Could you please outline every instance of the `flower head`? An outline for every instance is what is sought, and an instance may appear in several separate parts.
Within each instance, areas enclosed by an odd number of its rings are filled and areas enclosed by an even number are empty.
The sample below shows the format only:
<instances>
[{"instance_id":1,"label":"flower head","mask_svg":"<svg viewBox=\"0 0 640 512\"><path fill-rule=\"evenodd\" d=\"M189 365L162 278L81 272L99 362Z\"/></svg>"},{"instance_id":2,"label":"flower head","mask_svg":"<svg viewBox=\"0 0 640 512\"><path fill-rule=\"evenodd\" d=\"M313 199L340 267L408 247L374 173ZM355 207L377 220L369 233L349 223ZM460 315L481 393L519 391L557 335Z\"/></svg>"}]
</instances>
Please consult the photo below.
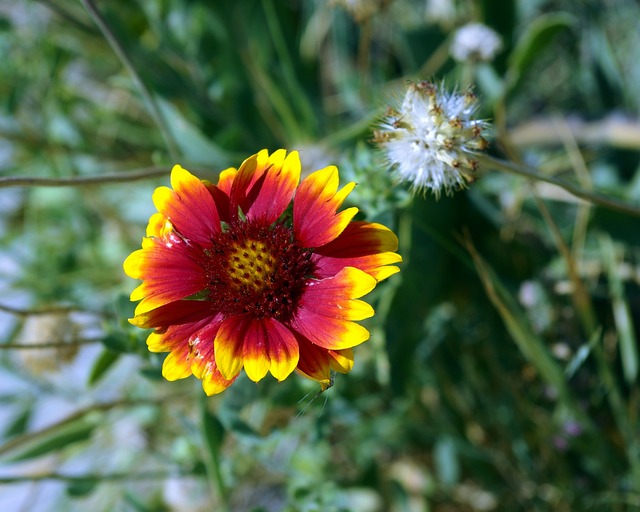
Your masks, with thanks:
<instances>
[{"instance_id":1,"label":"flower head","mask_svg":"<svg viewBox=\"0 0 640 512\"><path fill-rule=\"evenodd\" d=\"M463 26L456 31L450 48L450 53L455 60L460 62L475 61L491 61L502 48L502 41L499 35L490 28L483 24L479 23L470 23Z\"/></svg>"},{"instance_id":2,"label":"flower head","mask_svg":"<svg viewBox=\"0 0 640 512\"><path fill-rule=\"evenodd\" d=\"M371 291L379 281L398 271L397 237L381 224L352 220L358 209L353 207L336 212L355 185L351 183L338 190L338 170L332 166L312 173L299 184L301 169L298 153L280 150L270 155L264 150L244 161L239 169L232 168L221 172L217 185L200 180L178 165L171 173L172 189L160 186L152 196L158 212L151 217L141 249L131 254L123 264L128 276L144 280L131 294L131 300L140 300L131 324L156 330L146 340L151 352L169 352L163 364L163 375L170 381L194 375L202 381L206 394L218 393L230 386L243 368L250 379L257 382L269 372L280 382L295 370L325 386L330 383L330 371L349 372L353 365L353 347L368 339L369 331L355 322L373 316L373 309L359 298Z\"/></svg>"},{"instance_id":3,"label":"flower head","mask_svg":"<svg viewBox=\"0 0 640 512\"><path fill-rule=\"evenodd\" d=\"M463 94L457 92L449 93L429 82L422 81L415 84L411 83L400 107L387 109L379 129L374 134L374 140L385 151L387 159L399 181L410 183L413 190L417 192L429 190L438 196L443 188L448 195L474 180L478 162L474 157L474 152L485 150L488 144L483 135L487 122L473 119L477 109L476 97L470 90Z\"/></svg>"}]
</instances>

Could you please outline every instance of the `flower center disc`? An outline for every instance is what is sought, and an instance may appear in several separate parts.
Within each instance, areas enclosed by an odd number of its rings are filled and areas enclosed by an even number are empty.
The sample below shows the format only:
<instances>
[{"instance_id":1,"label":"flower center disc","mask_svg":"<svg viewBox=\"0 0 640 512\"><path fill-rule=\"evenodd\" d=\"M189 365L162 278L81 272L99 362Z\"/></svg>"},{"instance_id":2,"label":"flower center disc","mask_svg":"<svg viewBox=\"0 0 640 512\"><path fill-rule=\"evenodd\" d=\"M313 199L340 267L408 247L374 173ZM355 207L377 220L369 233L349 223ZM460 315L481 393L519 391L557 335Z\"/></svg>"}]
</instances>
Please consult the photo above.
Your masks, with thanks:
<instances>
[{"instance_id":1,"label":"flower center disc","mask_svg":"<svg viewBox=\"0 0 640 512\"><path fill-rule=\"evenodd\" d=\"M208 298L214 309L226 315L249 314L257 318L274 318L284 322L291 319L296 310L306 282L314 276L315 265L311 260L311 252L303 248L294 241L292 229L283 225L261 226L254 222L237 222L215 237L213 249L207 253L210 257L208 272L209 277Z\"/></svg>"},{"instance_id":2,"label":"flower center disc","mask_svg":"<svg viewBox=\"0 0 640 512\"><path fill-rule=\"evenodd\" d=\"M268 280L273 275L277 265L277 261L269 251L265 243L249 239L244 241L243 245L230 255L228 261L228 272L232 284L237 285L238 290L245 288L252 289L258 292L262 291L268 287Z\"/></svg>"}]
</instances>

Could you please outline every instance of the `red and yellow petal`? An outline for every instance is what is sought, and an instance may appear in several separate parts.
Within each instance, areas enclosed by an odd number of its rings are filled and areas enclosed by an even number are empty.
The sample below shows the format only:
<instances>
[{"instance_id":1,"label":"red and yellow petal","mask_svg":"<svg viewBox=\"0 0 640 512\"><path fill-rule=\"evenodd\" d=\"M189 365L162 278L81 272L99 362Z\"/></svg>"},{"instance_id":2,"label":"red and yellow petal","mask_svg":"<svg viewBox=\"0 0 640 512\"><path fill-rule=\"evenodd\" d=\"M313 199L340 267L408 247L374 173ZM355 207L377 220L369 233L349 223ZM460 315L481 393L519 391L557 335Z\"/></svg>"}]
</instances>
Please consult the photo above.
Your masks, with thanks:
<instances>
[{"instance_id":1,"label":"red and yellow petal","mask_svg":"<svg viewBox=\"0 0 640 512\"><path fill-rule=\"evenodd\" d=\"M229 168L220 172L217 187L222 191L228 196L230 195L233 183L238 172L237 168Z\"/></svg>"},{"instance_id":2,"label":"red and yellow petal","mask_svg":"<svg viewBox=\"0 0 640 512\"><path fill-rule=\"evenodd\" d=\"M248 219L259 219L268 225L276 221L286 209L290 203L300 178L301 167L298 153L294 151L287 155L285 150L281 149L269 155L267 150L263 150L245 161L240 168L234 178L230 193L231 199L231 207L238 206Z\"/></svg>"},{"instance_id":3,"label":"red and yellow petal","mask_svg":"<svg viewBox=\"0 0 640 512\"><path fill-rule=\"evenodd\" d=\"M244 341L251 324L251 318L246 315L236 315L225 319L220 326L214 341L214 356L216 365L224 378L230 380L236 377L239 373L243 366L244 350Z\"/></svg>"},{"instance_id":4,"label":"red and yellow petal","mask_svg":"<svg viewBox=\"0 0 640 512\"><path fill-rule=\"evenodd\" d=\"M294 151L285 156L285 150L278 150L270 156L265 164L265 178L255 199L247 211L247 218L254 218L263 220L267 225L276 221L284 212L292 200L294 192L300 181L301 165L298 153Z\"/></svg>"},{"instance_id":5,"label":"red and yellow petal","mask_svg":"<svg viewBox=\"0 0 640 512\"><path fill-rule=\"evenodd\" d=\"M191 366L194 376L202 381L202 385L206 394L210 396L222 392L234 382L238 375L228 379L224 377L216 365L215 356L214 340L217 334L220 323L217 324L215 323L206 326L198 333L197 340L193 347L193 357Z\"/></svg>"},{"instance_id":6,"label":"red and yellow petal","mask_svg":"<svg viewBox=\"0 0 640 512\"><path fill-rule=\"evenodd\" d=\"M279 382L287 378L296 367L299 357L299 351L298 344L292 332L277 320L267 318L253 320L246 334L244 346L244 369L250 379L256 382L263 378L268 370Z\"/></svg>"},{"instance_id":7,"label":"red and yellow petal","mask_svg":"<svg viewBox=\"0 0 640 512\"><path fill-rule=\"evenodd\" d=\"M212 235L220 231L220 221L215 202L205 184L199 179L177 164L173 169L171 175L171 183L173 190L167 187L158 187L153 194L153 201L157 209L184 237L201 245L210 245Z\"/></svg>"},{"instance_id":8,"label":"red and yellow petal","mask_svg":"<svg viewBox=\"0 0 640 512\"><path fill-rule=\"evenodd\" d=\"M213 361L206 365L200 373L198 378L202 381L203 389L206 395L210 396L220 393L229 387L235 381L237 377L227 380L215 366L215 362Z\"/></svg>"},{"instance_id":9,"label":"red and yellow petal","mask_svg":"<svg viewBox=\"0 0 640 512\"><path fill-rule=\"evenodd\" d=\"M295 369L299 360L299 346L297 341L291 330L276 320L271 320L268 329L270 340L269 348L270 368L270 373L280 382L287 378Z\"/></svg>"},{"instance_id":10,"label":"red and yellow petal","mask_svg":"<svg viewBox=\"0 0 640 512\"><path fill-rule=\"evenodd\" d=\"M234 168L228 168L220 173L217 185L205 180L203 182L209 191L215 203L220 221L230 223L237 215L237 204L234 211L232 211L230 193L236 176L238 171Z\"/></svg>"},{"instance_id":11,"label":"red and yellow petal","mask_svg":"<svg viewBox=\"0 0 640 512\"><path fill-rule=\"evenodd\" d=\"M221 222L230 223L232 219L230 201L228 195L210 182L204 181L203 183L205 184L215 204L219 219Z\"/></svg>"},{"instance_id":12,"label":"red and yellow petal","mask_svg":"<svg viewBox=\"0 0 640 512\"><path fill-rule=\"evenodd\" d=\"M124 271L130 277L144 280L131 294L131 301L141 300L136 309L136 315L147 312L163 305L189 296L199 292L206 288L208 279L202 267L194 257L195 253L185 246L175 245L168 246L159 240L148 238L143 240L143 248L130 254L123 264Z\"/></svg>"},{"instance_id":13,"label":"red and yellow petal","mask_svg":"<svg viewBox=\"0 0 640 512\"><path fill-rule=\"evenodd\" d=\"M163 236L168 229L170 230L172 227L170 223L161 213L158 212L151 215L146 230L146 237L153 237L161 239L165 237Z\"/></svg>"},{"instance_id":14,"label":"red and yellow petal","mask_svg":"<svg viewBox=\"0 0 640 512\"><path fill-rule=\"evenodd\" d=\"M331 350L327 352L330 358L331 369L342 374L350 372L353 367L354 363L354 351L350 348L336 351Z\"/></svg>"},{"instance_id":15,"label":"red and yellow petal","mask_svg":"<svg viewBox=\"0 0 640 512\"><path fill-rule=\"evenodd\" d=\"M226 379L219 370L216 365L213 353L213 347L211 351L205 355L195 358L192 362L191 368L195 377L201 380L203 389L208 396L220 393L229 387L236 379L237 375L230 379Z\"/></svg>"},{"instance_id":16,"label":"red and yellow petal","mask_svg":"<svg viewBox=\"0 0 640 512\"><path fill-rule=\"evenodd\" d=\"M313 248L323 246L338 237L346 227L358 211L355 207L349 208L339 213L335 213L346 197L353 189L356 183L349 183L338 192L339 179L337 167L331 166L322 170L316 171L303 180L296 193L293 207L294 229L296 240L305 247Z\"/></svg>"},{"instance_id":17,"label":"red and yellow petal","mask_svg":"<svg viewBox=\"0 0 640 512\"><path fill-rule=\"evenodd\" d=\"M292 324L292 327L302 334L307 337L315 344L323 348L333 350L339 350L356 346L369 339L370 334L367 329L355 322L333 317L329 317L317 314L309 310L302 310Z\"/></svg>"},{"instance_id":18,"label":"red and yellow petal","mask_svg":"<svg viewBox=\"0 0 640 512\"><path fill-rule=\"evenodd\" d=\"M300 359L296 371L304 376L320 383L325 390L331 383L331 370L343 373L347 373L352 369L354 362L353 349L348 349L335 351L324 349L315 345L302 336L298 335L297 338L300 348Z\"/></svg>"},{"instance_id":19,"label":"red and yellow petal","mask_svg":"<svg viewBox=\"0 0 640 512\"><path fill-rule=\"evenodd\" d=\"M230 213L233 221L238 218L238 209L245 213L248 206L247 196L253 179L258 175L257 171L258 153L244 160L237 172L233 176L233 180L231 184L231 189L229 193L230 201Z\"/></svg>"},{"instance_id":20,"label":"red and yellow petal","mask_svg":"<svg viewBox=\"0 0 640 512\"><path fill-rule=\"evenodd\" d=\"M201 321L208 323L218 321L219 313L212 311L209 301L182 300L178 300L162 306L140 314L129 320L132 324L142 328L150 328L165 329L172 326L175 328L186 325L191 325Z\"/></svg>"},{"instance_id":21,"label":"red and yellow petal","mask_svg":"<svg viewBox=\"0 0 640 512\"><path fill-rule=\"evenodd\" d=\"M369 292L375 287L376 283L375 279L362 271L348 266L342 270L334 277L317 281L312 281L308 284L300 301L299 309L291 322L292 328L309 339L312 343L329 350L340 350L350 348L366 341L369 337L369 331L354 321L371 317L374 313L373 308L365 302L357 299Z\"/></svg>"},{"instance_id":22,"label":"red and yellow petal","mask_svg":"<svg viewBox=\"0 0 640 512\"><path fill-rule=\"evenodd\" d=\"M222 392L233 383L235 379L227 379L220 373L215 364L212 341L217 330L216 322L205 321L181 326L172 326L162 333L155 332L150 335L147 342L150 351L155 352L169 351L163 364L162 373L163 377L170 381L186 378L193 374L197 378L201 380L205 394L210 395Z\"/></svg>"},{"instance_id":23,"label":"red and yellow petal","mask_svg":"<svg viewBox=\"0 0 640 512\"><path fill-rule=\"evenodd\" d=\"M147 337L147 348L152 352L169 352L163 364L163 376L168 380L175 380L185 378L192 374L192 366L195 357L199 355L199 346L209 338L209 346L221 319L212 313L208 305L195 301L180 301L162 307L134 318L131 322L144 327L156 326L156 330Z\"/></svg>"},{"instance_id":24,"label":"red and yellow petal","mask_svg":"<svg viewBox=\"0 0 640 512\"><path fill-rule=\"evenodd\" d=\"M362 320L373 316L374 312L371 306L365 302L358 299L373 290L376 284L375 279L358 269L346 267L333 277L320 280L313 280L308 283L300 302L300 309L311 309L319 315L349 320Z\"/></svg>"},{"instance_id":25,"label":"red and yellow petal","mask_svg":"<svg viewBox=\"0 0 640 512\"><path fill-rule=\"evenodd\" d=\"M169 381L173 381L186 378L192 375L190 356L188 346L186 349L176 350L169 352L164 361L162 368L162 374L165 379Z\"/></svg>"},{"instance_id":26,"label":"red and yellow petal","mask_svg":"<svg viewBox=\"0 0 640 512\"><path fill-rule=\"evenodd\" d=\"M333 276L346 266L358 268L380 281L398 272L399 268L391 264L402 262L402 257L395 252L398 248L398 238L391 230L380 224L360 221L352 221L336 239L314 251L314 261L317 266L319 277Z\"/></svg>"},{"instance_id":27,"label":"red and yellow petal","mask_svg":"<svg viewBox=\"0 0 640 512\"><path fill-rule=\"evenodd\" d=\"M223 376L230 379L236 376L243 366L248 377L256 382L262 379L269 371L280 381L284 380L295 368L298 362L299 354L297 341L291 331L279 322L273 319L253 319L245 315L238 315L227 319L222 323L215 340L215 360Z\"/></svg>"},{"instance_id":28,"label":"red and yellow petal","mask_svg":"<svg viewBox=\"0 0 640 512\"><path fill-rule=\"evenodd\" d=\"M220 315L212 315L210 311L206 311L202 307L200 311L190 314L184 314L180 318L178 312L172 314L178 319L175 323L167 325L159 325L154 332L147 337L147 345L150 352L180 352L194 357L200 353L202 346L211 345L217 330L222 320ZM166 322L170 321L168 315Z\"/></svg>"},{"instance_id":29,"label":"red and yellow petal","mask_svg":"<svg viewBox=\"0 0 640 512\"><path fill-rule=\"evenodd\" d=\"M244 339L243 358L244 369L247 375L252 381L257 382L263 378L268 372L270 367L269 350L270 339L264 322L260 320L254 320L249 323Z\"/></svg>"}]
</instances>

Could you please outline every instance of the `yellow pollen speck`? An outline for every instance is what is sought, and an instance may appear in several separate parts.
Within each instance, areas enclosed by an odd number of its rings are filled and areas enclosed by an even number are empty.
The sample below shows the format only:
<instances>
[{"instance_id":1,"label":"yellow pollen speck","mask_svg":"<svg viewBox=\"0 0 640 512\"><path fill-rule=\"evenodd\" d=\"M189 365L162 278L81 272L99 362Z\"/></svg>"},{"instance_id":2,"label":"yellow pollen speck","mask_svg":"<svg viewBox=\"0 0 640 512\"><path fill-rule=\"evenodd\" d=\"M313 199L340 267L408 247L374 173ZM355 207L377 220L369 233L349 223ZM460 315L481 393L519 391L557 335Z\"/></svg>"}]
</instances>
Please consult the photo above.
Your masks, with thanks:
<instances>
[{"instance_id":1,"label":"yellow pollen speck","mask_svg":"<svg viewBox=\"0 0 640 512\"><path fill-rule=\"evenodd\" d=\"M266 278L274 273L276 266L276 260L270 253L264 243L257 241L247 241L236 249L230 256L228 260L228 270L230 279L238 288L245 287L250 288L256 291L260 291L267 288Z\"/></svg>"}]
</instances>

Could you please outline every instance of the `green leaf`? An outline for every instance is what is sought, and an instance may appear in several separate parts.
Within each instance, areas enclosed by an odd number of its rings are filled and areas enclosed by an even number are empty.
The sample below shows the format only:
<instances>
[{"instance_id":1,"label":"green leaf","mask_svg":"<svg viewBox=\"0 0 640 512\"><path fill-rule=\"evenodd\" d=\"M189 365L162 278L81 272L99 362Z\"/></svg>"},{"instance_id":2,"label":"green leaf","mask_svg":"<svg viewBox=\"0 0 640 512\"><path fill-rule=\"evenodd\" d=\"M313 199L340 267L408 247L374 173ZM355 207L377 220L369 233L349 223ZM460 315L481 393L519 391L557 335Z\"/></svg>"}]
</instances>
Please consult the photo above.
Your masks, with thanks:
<instances>
[{"instance_id":1,"label":"green leaf","mask_svg":"<svg viewBox=\"0 0 640 512\"><path fill-rule=\"evenodd\" d=\"M130 345L129 338L127 334L123 332L113 332L106 335L102 340L102 342L106 348L114 352L125 353L130 352Z\"/></svg>"},{"instance_id":2,"label":"green leaf","mask_svg":"<svg viewBox=\"0 0 640 512\"><path fill-rule=\"evenodd\" d=\"M13 437L18 435L22 435L27 429L29 420L31 418L32 410L31 404L20 412L13 420L9 425L3 434L3 438Z\"/></svg>"},{"instance_id":3,"label":"green leaf","mask_svg":"<svg viewBox=\"0 0 640 512\"><path fill-rule=\"evenodd\" d=\"M148 512L157 511L158 509L144 504L141 500L139 495L130 491L126 491L123 496L124 502L131 506L131 509L136 512Z\"/></svg>"},{"instance_id":4,"label":"green leaf","mask_svg":"<svg viewBox=\"0 0 640 512\"><path fill-rule=\"evenodd\" d=\"M91 436L96 426L94 422L89 422L85 417L51 431L47 431L34 439L26 443L28 446L6 460L9 462L13 462L26 460L38 457L55 451L59 451L74 444L88 440Z\"/></svg>"},{"instance_id":5,"label":"green leaf","mask_svg":"<svg viewBox=\"0 0 640 512\"><path fill-rule=\"evenodd\" d=\"M233 432L236 435L240 435L255 438L261 437L250 425L240 418L237 411L229 407L221 407L219 411L219 420L226 430Z\"/></svg>"},{"instance_id":6,"label":"green leaf","mask_svg":"<svg viewBox=\"0 0 640 512\"><path fill-rule=\"evenodd\" d=\"M231 163L232 159L220 148L210 140L195 126L188 121L176 107L167 101L160 99L158 100L162 113L175 140L179 147L180 151L187 161L207 165L215 164L217 168L221 169Z\"/></svg>"},{"instance_id":7,"label":"green leaf","mask_svg":"<svg viewBox=\"0 0 640 512\"><path fill-rule=\"evenodd\" d=\"M575 25L576 21L574 17L567 13L560 12L556 13L551 13L538 17L528 26L526 31L517 43L509 58L507 77L508 90L515 90L526 73L533 63L546 49L557 35L562 32L570 29Z\"/></svg>"},{"instance_id":8,"label":"green leaf","mask_svg":"<svg viewBox=\"0 0 640 512\"><path fill-rule=\"evenodd\" d=\"M609 286L609 291L612 303L613 315L618 337L623 371L625 379L628 384L633 384L638 375L639 359L636 343L636 336L630 307L625 294L624 286L620 277L620 268L623 261L623 255L617 255L616 247L608 234L601 234L599 239L601 256L606 268Z\"/></svg>"},{"instance_id":9,"label":"green leaf","mask_svg":"<svg viewBox=\"0 0 640 512\"><path fill-rule=\"evenodd\" d=\"M571 396L562 371L549 352L544 342L532 329L518 303L485 260L481 258L472 244L468 242L467 247L471 255L488 298L500 315L508 331L524 357L533 365L545 381L556 390L561 400L567 403L571 402Z\"/></svg>"},{"instance_id":10,"label":"green leaf","mask_svg":"<svg viewBox=\"0 0 640 512\"><path fill-rule=\"evenodd\" d=\"M125 326L129 325L128 320L134 316L135 307L135 303L131 302L128 295L120 294L117 298L114 304L114 308L119 321Z\"/></svg>"},{"instance_id":11,"label":"green leaf","mask_svg":"<svg viewBox=\"0 0 640 512\"><path fill-rule=\"evenodd\" d=\"M110 369L120 356L119 353L109 349L104 349L95 362L88 379L88 385L92 386L101 379L104 374Z\"/></svg>"},{"instance_id":12,"label":"green leaf","mask_svg":"<svg viewBox=\"0 0 640 512\"><path fill-rule=\"evenodd\" d=\"M96 480L88 479L86 480L76 481L68 485L66 489L67 494L72 497L81 497L89 495L96 487L98 483Z\"/></svg>"},{"instance_id":13,"label":"green leaf","mask_svg":"<svg viewBox=\"0 0 640 512\"><path fill-rule=\"evenodd\" d=\"M222 443L224 438L225 428L216 415L212 414L204 405L202 408L202 422L205 442L213 460L218 460Z\"/></svg>"},{"instance_id":14,"label":"green leaf","mask_svg":"<svg viewBox=\"0 0 640 512\"><path fill-rule=\"evenodd\" d=\"M12 25L10 20L3 16L1 17L0 18L0 31L5 32L3 31L8 31L12 29Z\"/></svg>"},{"instance_id":15,"label":"green leaf","mask_svg":"<svg viewBox=\"0 0 640 512\"><path fill-rule=\"evenodd\" d=\"M152 381L163 381L162 370L162 364L159 365L149 365L144 367L139 370L139 373L144 377Z\"/></svg>"},{"instance_id":16,"label":"green leaf","mask_svg":"<svg viewBox=\"0 0 640 512\"><path fill-rule=\"evenodd\" d=\"M615 52L610 39L604 27L596 26L589 30L587 40L589 47L589 52L597 62L601 71L605 76L610 85L619 90L615 92L621 93L625 89L624 70L620 68Z\"/></svg>"}]
</instances>

